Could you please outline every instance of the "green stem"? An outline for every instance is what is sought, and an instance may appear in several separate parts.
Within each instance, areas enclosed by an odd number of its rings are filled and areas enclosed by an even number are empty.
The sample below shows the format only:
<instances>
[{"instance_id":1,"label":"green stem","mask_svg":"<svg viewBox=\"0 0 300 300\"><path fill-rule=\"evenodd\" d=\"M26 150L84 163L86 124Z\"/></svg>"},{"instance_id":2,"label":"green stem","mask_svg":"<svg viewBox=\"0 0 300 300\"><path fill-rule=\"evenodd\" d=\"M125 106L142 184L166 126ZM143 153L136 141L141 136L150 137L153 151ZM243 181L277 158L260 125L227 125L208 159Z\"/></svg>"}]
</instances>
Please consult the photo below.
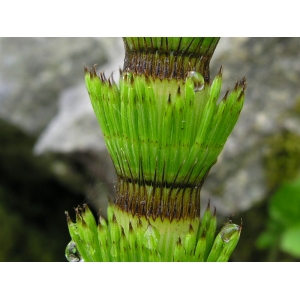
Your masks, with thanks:
<instances>
[{"instance_id":1,"label":"green stem","mask_svg":"<svg viewBox=\"0 0 300 300\"><path fill-rule=\"evenodd\" d=\"M119 84L115 84L112 78L106 79L103 73L97 74L95 69L85 69L85 79L92 105L98 120L118 177L115 199L109 208L108 226L100 225L98 234L94 231L92 235L85 233L87 223L81 212L77 212L77 228L69 221L70 233L88 261L98 259L101 251L101 260L126 260L193 261L215 259L226 260L232 248L226 246L220 235L214 243L216 227L216 217L208 208L201 224L200 219L200 190L209 171L214 164L238 118L244 102L245 79L236 83L234 89L218 102L222 81L222 68L212 82L210 80L209 63L220 38L124 38L125 54L124 66ZM88 241L89 248L93 242L100 244L93 254L82 248L82 239ZM236 224L232 229L234 242L238 240L241 228ZM218 249L211 255L211 247ZM93 241L93 235L97 236Z\"/></svg>"}]
</instances>

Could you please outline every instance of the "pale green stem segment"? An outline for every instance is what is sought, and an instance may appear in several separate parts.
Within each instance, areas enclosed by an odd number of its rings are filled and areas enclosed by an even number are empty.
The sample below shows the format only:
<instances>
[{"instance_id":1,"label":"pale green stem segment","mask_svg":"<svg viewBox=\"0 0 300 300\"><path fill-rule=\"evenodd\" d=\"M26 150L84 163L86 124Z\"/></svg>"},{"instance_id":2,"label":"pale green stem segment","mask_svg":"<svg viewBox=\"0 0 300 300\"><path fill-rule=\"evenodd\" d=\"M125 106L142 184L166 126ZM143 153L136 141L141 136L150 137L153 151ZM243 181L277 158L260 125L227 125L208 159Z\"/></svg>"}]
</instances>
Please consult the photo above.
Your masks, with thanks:
<instances>
[{"instance_id":1,"label":"pale green stem segment","mask_svg":"<svg viewBox=\"0 0 300 300\"><path fill-rule=\"evenodd\" d=\"M69 261L102 262L161 262L195 262L216 261L223 262L228 261L239 239L241 230L241 226L230 223L225 224L215 239L216 223L216 218L215 213L210 212L209 204L200 226L196 229L189 223L186 235L182 235L176 228L185 224L174 222L167 224L150 222L144 218L133 218L125 222L117 217L119 209L111 204L108 209L108 222L100 217L98 226L96 223L93 215L86 205L82 208L76 209L76 223L73 223L68 216L68 226L72 241L67 247L66 252L66 256ZM161 227L165 228L164 234L162 234ZM128 225L126 229L120 223Z\"/></svg>"}]
</instances>

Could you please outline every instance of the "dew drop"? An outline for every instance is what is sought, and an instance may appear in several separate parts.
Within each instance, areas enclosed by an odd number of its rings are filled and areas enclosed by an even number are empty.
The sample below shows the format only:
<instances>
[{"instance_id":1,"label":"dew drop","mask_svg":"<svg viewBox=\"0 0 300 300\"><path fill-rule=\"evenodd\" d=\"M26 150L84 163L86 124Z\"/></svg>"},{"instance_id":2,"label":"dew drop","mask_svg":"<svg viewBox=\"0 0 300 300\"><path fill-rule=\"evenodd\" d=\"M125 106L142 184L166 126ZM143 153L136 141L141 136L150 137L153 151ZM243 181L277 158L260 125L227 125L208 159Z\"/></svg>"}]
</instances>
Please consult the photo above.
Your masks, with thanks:
<instances>
[{"instance_id":1,"label":"dew drop","mask_svg":"<svg viewBox=\"0 0 300 300\"><path fill-rule=\"evenodd\" d=\"M157 249L156 248L158 244L159 238L160 236L156 228L152 226L149 224L145 233L144 234L144 239L143 243L145 247L151 250Z\"/></svg>"},{"instance_id":2,"label":"dew drop","mask_svg":"<svg viewBox=\"0 0 300 300\"><path fill-rule=\"evenodd\" d=\"M229 223L224 226L221 231L221 237L224 242L228 243L231 239L233 237L234 233L236 233L240 231L240 226L235 224Z\"/></svg>"},{"instance_id":3,"label":"dew drop","mask_svg":"<svg viewBox=\"0 0 300 300\"><path fill-rule=\"evenodd\" d=\"M187 78L191 78L194 84L194 92L196 92L201 91L204 87L204 79L202 75L198 72L194 71L191 71L187 73Z\"/></svg>"},{"instance_id":4,"label":"dew drop","mask_svg":"<svg viewBox=\"0 0 300 300\"><path fill-rule=\"evenodd\" d=\"M65 251L65 255L66 259L70 262L82 262L84 261L81 256L76 246L75 242L71 241L67 246Z\"/></svg>"}]
</instances>

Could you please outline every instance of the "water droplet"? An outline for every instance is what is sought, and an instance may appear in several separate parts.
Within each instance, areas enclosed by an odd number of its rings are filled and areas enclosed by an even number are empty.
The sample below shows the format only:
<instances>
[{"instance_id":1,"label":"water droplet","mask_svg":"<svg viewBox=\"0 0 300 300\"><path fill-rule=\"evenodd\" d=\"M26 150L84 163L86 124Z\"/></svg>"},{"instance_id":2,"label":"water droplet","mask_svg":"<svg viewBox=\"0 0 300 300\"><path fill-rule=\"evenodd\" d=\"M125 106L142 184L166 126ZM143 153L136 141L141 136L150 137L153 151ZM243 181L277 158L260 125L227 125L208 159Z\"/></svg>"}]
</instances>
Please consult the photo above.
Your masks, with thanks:
<instances>
[{"instance_id":1,"label":"water droplet","mask_svg":"<svg viewBox=\"0 0 300 300\"><path fill-rule=\"evenodd\" d=\"M240 226L235 224L229 223L222 228L221 233L221 237L224 242L228 243L231 239L233 237L234 233L236 233L240 231Z\"/></svg>"},{"instance_id":2,"label":"water droplet","mask_svg":"<svg viewBox=\"0 0 300 300\"><path fill-rule=\"evenodd\" d=\"M84 261L81 256L76 246L75 242L71 241L67 246L65 252L65 256L69 262L82 262Z\"/></svg>"},{"instance_id":3,"label":"water droplet","mask_svg":"<svg viewBox=\"0 0 300 300\"><path fill-rule=\"evenodd\" d=\"M152 226L149 224L145 233L144 234L144 239L143 243L145 247L151 250L157 249L156 248L158 244L159 238L160 237L159 233L156 228Z\"/></svg>"},{"instance_id":4,"label":"water droplet","mask_svg":"<svg viewBox=\"0 0 300 300\"><path fill-rule=\"evenodd\" d=\"M191 78L194 84L194 92L196 92L201 91L204 87L204 79L202 75L198 72L194 71L189 71L187 75L187 78Z\"/></svg>"}]
</instances>

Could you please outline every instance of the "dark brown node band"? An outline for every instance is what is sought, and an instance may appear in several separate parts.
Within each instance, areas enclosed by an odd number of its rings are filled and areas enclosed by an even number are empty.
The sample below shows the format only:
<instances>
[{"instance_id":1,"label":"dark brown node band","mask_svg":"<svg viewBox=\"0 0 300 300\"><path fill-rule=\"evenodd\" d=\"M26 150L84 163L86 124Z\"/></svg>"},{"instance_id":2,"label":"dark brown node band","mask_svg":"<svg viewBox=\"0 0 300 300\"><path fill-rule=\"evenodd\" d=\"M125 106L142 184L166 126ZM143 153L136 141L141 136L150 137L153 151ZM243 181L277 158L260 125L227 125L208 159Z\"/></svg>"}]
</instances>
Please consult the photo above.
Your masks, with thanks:
<instances>
[{"instance_id":1,"label":"dark brown node band","mask_svg":"<svg viewBox=\"0 0 300 300\"><path fill-rule=\"evenodd\" d=\"M138 43L143 38L140 38L134 47L129 47L127 39L124 39L125 51L125 56L123 70L125 72L131 72L137 74L143 74L155 78L166 79L164 78L186 79L188 72L193 71L199 72L204 78L205 82L209 82L210 78L209 69L209 65L212 55L212 47L208 47L206 52L199 54L199 50L203 41L199 40L198 46L194 47L191 52L188 47L181 50L179 42L178 49L167 50L167 48L155 47L151 44L147 46L146 41ZM134 39L132 39L132 43L134 43ZM166 42L169 39L165 38Z\"/></svg>"}]
</instances>

